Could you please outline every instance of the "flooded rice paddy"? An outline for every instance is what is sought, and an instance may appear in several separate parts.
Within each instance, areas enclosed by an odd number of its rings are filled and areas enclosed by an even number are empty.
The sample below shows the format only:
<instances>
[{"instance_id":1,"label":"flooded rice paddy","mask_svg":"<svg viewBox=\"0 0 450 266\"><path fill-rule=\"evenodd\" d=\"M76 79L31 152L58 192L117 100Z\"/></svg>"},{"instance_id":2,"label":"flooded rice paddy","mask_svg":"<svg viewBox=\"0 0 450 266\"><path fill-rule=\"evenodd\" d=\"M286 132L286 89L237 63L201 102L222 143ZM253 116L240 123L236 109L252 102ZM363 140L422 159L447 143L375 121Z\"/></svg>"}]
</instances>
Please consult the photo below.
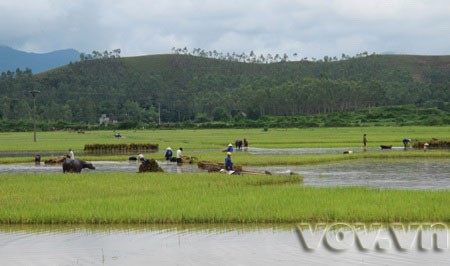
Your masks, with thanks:
<instances>
[{"instance_id":1,"label":"flooded rice paddy","mask_svg":"<svg viewBox=\"0 0 450 266\"><path fill-rule=\"evenodd\" d=\"M36 166L34 163L19 163L17 164L0 164L0 174L5 173L62 173L62 165L46 165L42 163ZM95 170L85 169L82 170L82 173L97 172L138 172L139 164L135 161L124 161L120 162L114 161L96 161L92 164L97 168ZM175 173L204 172L206 171L198 168L196 164L184 164L180 166L175 163L168 162L158 162L165 172Z\"/></svg>"},{"instance_id":2,"label":"flooded rice paddy","mask_svg":"<svg viewBox=\"0 0 450 266\"><path fill-rule=\"evenodd\" d=\"M164 227L148 226L131 226L119 228L113 226L75 227L16 226L0 225L0 265L432 265L447 265L450 260L449 237L449 229L436 232L436 242L447 249L436 250L419 248L415 245L401 251L395 247L387 232L380 232L385 244L385 250L370 249L362 250L351 244L344 250L337 252L326 248L321 241L313 251L306 251L294 226L274 227L268 226L260 228L228 225L218 228L201 225ZM248 170L269 171L275 174L299 174L305 177L303 185L308 186L365 186L381 188L420 189L450 189L450 159L363 159L304 166L288 166L244 167ZM61 165L48 166L43 164L36 167L33 163L0 165L0 173L62 173ZM94 162L96 170L83 169L83 175L94 172L137 172L139 164L135 162L105 162ZM255 148L248 151L255 154L296 154L319 153L342 153L343 149L259 149ZM167 172L179 173L206 172L195 165L186 164L179 166L175 163L160 162L160 166ZM400 234L407 244L418 240L413 230ZM374 239L375 232L369 232L366 239Z\"/></svg>"},{"instance_id":3,"label":"flooded rice paddy","mask_svg":"<svg viewBox=\"0 0 450 266\"><path fill-rule=\"evenodd\" d=\"M275 173L287 173L291 172L305 176L304 185L311 186L364 186L382 188L415 189L450 189L450 159L365 159L361 160L353 160L315 165L301 166L273 166L261 168L248 168L251 170L263 169Z\"/></svg>"},{"instance_id":4,"label":"flooded rice paddy","mask_svg":"<svg viewBox=\"0 0 450 266\"><path fill-rule=\"evenodd\" d=\"M415 189L450 189L450 159L361 159L314 165L302 166L283 166L245 167L246 170L264 171L268 171L274 174L299 174L304 176L304 185L309 186L364 186L380 188ZM5 173L61 173L62 169L61 165L46 165L42 164L36 167L33 163L22 163L18 164L0 164L0 174ZM137 172L139 164L135 162L118 162L100 161L94 163L96 170L83 169L83 173L98 172ZM159 162L160 166L163 168L165 172L177 173L207 172L198 168L196 164L184 164L180 167L175 163Z\"/></svg>"}]
</instances>

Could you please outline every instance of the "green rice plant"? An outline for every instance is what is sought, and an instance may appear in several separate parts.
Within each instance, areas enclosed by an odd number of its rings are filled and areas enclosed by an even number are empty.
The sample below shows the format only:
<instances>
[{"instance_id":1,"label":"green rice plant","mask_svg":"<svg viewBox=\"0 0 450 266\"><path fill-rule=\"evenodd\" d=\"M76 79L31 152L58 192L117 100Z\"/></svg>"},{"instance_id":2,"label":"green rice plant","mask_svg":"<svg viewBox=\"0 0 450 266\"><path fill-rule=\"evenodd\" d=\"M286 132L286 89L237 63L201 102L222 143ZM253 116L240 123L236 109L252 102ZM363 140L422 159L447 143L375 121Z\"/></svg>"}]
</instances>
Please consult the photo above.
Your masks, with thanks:
<instances>
[{"instance_id":1,"label":"green rice plant","mask_svg":"<svg viewBox=\"0 0 450 266\"><path fill-rule=\"evenodd\" d=\"M0 151L41 151L45 150L66 151L70 148L76 151L83 151L85 144L120 144L143 143L153 143L158 144L161 151L170 146L174 148L183 147L186 151L193 150L214 150L219 151L237 139L248 138L251 147L268 148L305 148L309 147L320 148L340 147L345 148L360 148L362 144L362 135L367 134L369 148L384 145L402 146L402 140L407 137L415 141L428 141L433 138L448 140L450 137L448 133L450 128L445 126L435 127L414 127L354 127L332 128L303 128L299 129L293 128L287 129L277 128L266 131L259 129L230 129L166 130L129 130L121 131L122 138L115 138L113 131L86 131L84 135L66 131L48 132L37 132L37 142L33 142L33 132L16 132L0 133Z\"/></svg>"},{"instance_id":2,"label":"green rice plant","mask_svg":"<svg viewBox=\"0 0 450 266\"><path fill-rule=\"evenodd\" d=\"M80 174L28 174L22 175L6 174L0 176L0 223L7 224L149 224L202 223L283 223L318 222L450 222L450 190L431 191L385 190L356 187L337 187L329 188L303 187L299 176L269 176L205 174L127 173L84 173Z\"/></svg>"}]
</instances>

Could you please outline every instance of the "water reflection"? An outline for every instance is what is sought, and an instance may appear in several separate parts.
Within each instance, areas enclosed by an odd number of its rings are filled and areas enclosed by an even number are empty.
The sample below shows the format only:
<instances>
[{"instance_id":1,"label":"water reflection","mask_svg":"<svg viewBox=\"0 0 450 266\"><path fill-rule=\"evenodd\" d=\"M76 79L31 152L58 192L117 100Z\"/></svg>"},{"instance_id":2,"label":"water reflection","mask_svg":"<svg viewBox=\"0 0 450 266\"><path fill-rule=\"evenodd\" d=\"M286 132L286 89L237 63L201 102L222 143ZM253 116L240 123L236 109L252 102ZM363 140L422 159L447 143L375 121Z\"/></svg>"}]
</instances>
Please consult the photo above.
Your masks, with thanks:
<instances>
[{"instance_id":1,"label":"water reflection","mask_svg":"<svg viewBox=\"0 0 450 266\"><path fill-rule=\"evenodd\" d=\"M414 248L403 252L388 250L381 252L370 250L363 252L355 248L349 248L342 252L335 253L320 247L313 252L307 252L302 249L293 226L278 227L220 227L196 225L191 227L175 226L164 227L144 226L122 228L114 226L90 227L67 227L59 228L54 226L50 228L40 227L3 227L0 231L0 265L7 265L319 265L447 265L450 258L450 252L420 251Z\"/></svg>"},{"instance_id":2,"label":"water reflection","mask_svg":"<svg viewBox=\"0 0 450 266\"><path fill-rule=\"evenodd\" d=\"M255 167L249 167L248 170L260 170L264 169L273 173L288 173L292 172L304 176L304 185L311 186L365 186L381 188L414 189L450 189L450 159L379 159L369 159L365 160L344 161L317 165L301 166L285 166Z\"/></svg>"},{"instance_id":3,"label":"water reflection","mask_svg":"<svg viewBox=\"0 0 450 266\"><path fill-rule=\"evenodd\" d=\"M40 165L36 165L33 163L21 163L17 164L0 164L0 174L5 173L62 173L62 165L46 165L42 163ZM132 161L124 161L120 162L110 161L95 161L93 163L96 168L95 170L83 169L82 173L97 172L132 172L130 173L138 172L139 165L140 163ZM158 162L161 167L165 172L174 173L204 172L206 172L198 168L196 164L186 164L178 165L172 162Z\"/></svg>"},{"instance_id":4,"label":"water reflection","mask_svg":"<svg viewBox=\"0 0 450 266\"><path fill-rule=\"evenodd\" d=\"M316 165L290 166L274 166L256 167L246 166L245 169L252 171L268 171L274 174L289 174L294 173L304 176L304 180L303 184L307 186L364 186L380 188L413 189L450 189L450 159L425 159L369 159L345 161ZM36 166L32 163L24 163L22 164L0 164L0 173L61 173L63 168L59 165L55 165L51 166L45 165ZM116 162L100 161L94 163L96 170L83 169L83 173L87 174L94 172L138 172L139 163L133 162ZM177 165L175 162L158 162L165 172L174 173L182 173L207 172L198 168L196 164L187 164Z\"/></svg>"}]
</instances>

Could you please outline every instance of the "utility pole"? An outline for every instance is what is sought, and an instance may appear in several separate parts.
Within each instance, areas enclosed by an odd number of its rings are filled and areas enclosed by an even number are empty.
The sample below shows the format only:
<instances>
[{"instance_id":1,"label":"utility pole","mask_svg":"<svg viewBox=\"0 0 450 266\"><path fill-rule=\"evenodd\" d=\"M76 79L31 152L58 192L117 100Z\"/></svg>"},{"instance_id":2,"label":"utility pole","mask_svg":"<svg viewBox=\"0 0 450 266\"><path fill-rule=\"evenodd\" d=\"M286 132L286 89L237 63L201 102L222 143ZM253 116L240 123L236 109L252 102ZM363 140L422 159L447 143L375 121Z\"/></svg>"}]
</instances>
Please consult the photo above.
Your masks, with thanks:
<instances>
[{"instance_id":1,"label":"utility pole","mask_svg":"<svg viewBox=\"0 0 450 266\"><path fill-rule=\"evenodd\" d=\"M36 95L41 92L37 90L31 90L30 92L33 98L33 116L34 132L34 142L36 142Z\"/></svg>"},{"instance_id":2,"label":"utility pole","mask_svg":"<svg viewBox=\"0 0 450 266\"><path fill-rule=\"evenodd\" d=\"M160 103L158 103L158 117L159 115L158 125L162 124L161 123L161 112Z\"/></svg>"}]
</instances>

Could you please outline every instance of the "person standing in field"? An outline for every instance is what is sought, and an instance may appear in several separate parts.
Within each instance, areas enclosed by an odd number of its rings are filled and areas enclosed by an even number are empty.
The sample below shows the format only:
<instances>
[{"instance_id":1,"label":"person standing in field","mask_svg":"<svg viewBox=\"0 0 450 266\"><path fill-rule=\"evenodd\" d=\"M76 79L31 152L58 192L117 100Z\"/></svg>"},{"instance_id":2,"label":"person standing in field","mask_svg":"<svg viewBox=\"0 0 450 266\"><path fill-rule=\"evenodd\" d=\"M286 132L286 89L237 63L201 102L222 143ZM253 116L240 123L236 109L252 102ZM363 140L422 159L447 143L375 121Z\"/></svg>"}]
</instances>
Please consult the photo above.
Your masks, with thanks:
<instances>
[{"instance_id":1,"label":"person standing in field","mask_svg":"<svg viewBox=\"0 0 450 266\"><path fill-rule=\"evenodd\" d=\"M248 149L249 144L247 139L245 137L243 140L244 151L247 151Z\"/></svg>"},{"instance_id":2,"label":"person standing in field","mask_svg":"<svg viewBox=\"0 0 450 266\"><path fill-rule=\"evenodd\" d=\"M70 148L69 149L69 153L68 154L69 158L73 160L74 159L75 159L73 150Z\"/></svg>"},{"instance_id":3,"label":"person standing in field","mask_svg":"<svg viewBox=\"0 0 450 266\"><path fill-rule=\"evenodd\" d=\"M221 169L220 172L229 173L227 174L234 175L240 175L240 173L234 170L233 163L231 159L232 154L231 152L227 152L227 157L225 159L225 169Z\"/></svg>"},{"instance_id":4,"label":"person standing in field","mask_svg":"<svg viewBox=\"0 0 450 266\"><path fill-rule=\"evenodd\" d=\"M425 144L424 142L424 152L426 152L428 150L429 144L427 141Z\"/></svg>"},{"instance_id":5,"label":"person standing in field","mask_svg":"<svg viewBox=\"0 0 450 266\"><path fill-rule=\"evenodd\" d=\"M231 152L227 152L227 157L225 159L225 169L228 171L234 171L233 167L233 163L231 159L232 152L231 154Z\"/></svg>"},{"instance_id":6,"label":"person standing in field","mask_svg":"<svg viewBox=\"0 0 450 266\"><path fill-rule=\"evenodd\" d=\"M367 148L367 137L365 133L363 136L363 148L365 152Z\"/></svg>"},{"instance_id":7,"label":"person standing in field","mask_svg":"<svg viewBox=\"0 0 450 266\"><path fill-rule=\"evenodd\" d=\"M40 165L40 162L41 158L40 154L36 154L35 157L35 165Z\"/></svg>"},{"instance_id":8,"label":"person standing in field","mask_svg":"<svg viewBox=\"0 0 450 266\"><path fill-rule=\"evenodd\" d=\"M177 150L176 154L176 158L177 164L182 164L183 155L182 154L183 148L181 147Z\"/></svg>"}]
</instances>

